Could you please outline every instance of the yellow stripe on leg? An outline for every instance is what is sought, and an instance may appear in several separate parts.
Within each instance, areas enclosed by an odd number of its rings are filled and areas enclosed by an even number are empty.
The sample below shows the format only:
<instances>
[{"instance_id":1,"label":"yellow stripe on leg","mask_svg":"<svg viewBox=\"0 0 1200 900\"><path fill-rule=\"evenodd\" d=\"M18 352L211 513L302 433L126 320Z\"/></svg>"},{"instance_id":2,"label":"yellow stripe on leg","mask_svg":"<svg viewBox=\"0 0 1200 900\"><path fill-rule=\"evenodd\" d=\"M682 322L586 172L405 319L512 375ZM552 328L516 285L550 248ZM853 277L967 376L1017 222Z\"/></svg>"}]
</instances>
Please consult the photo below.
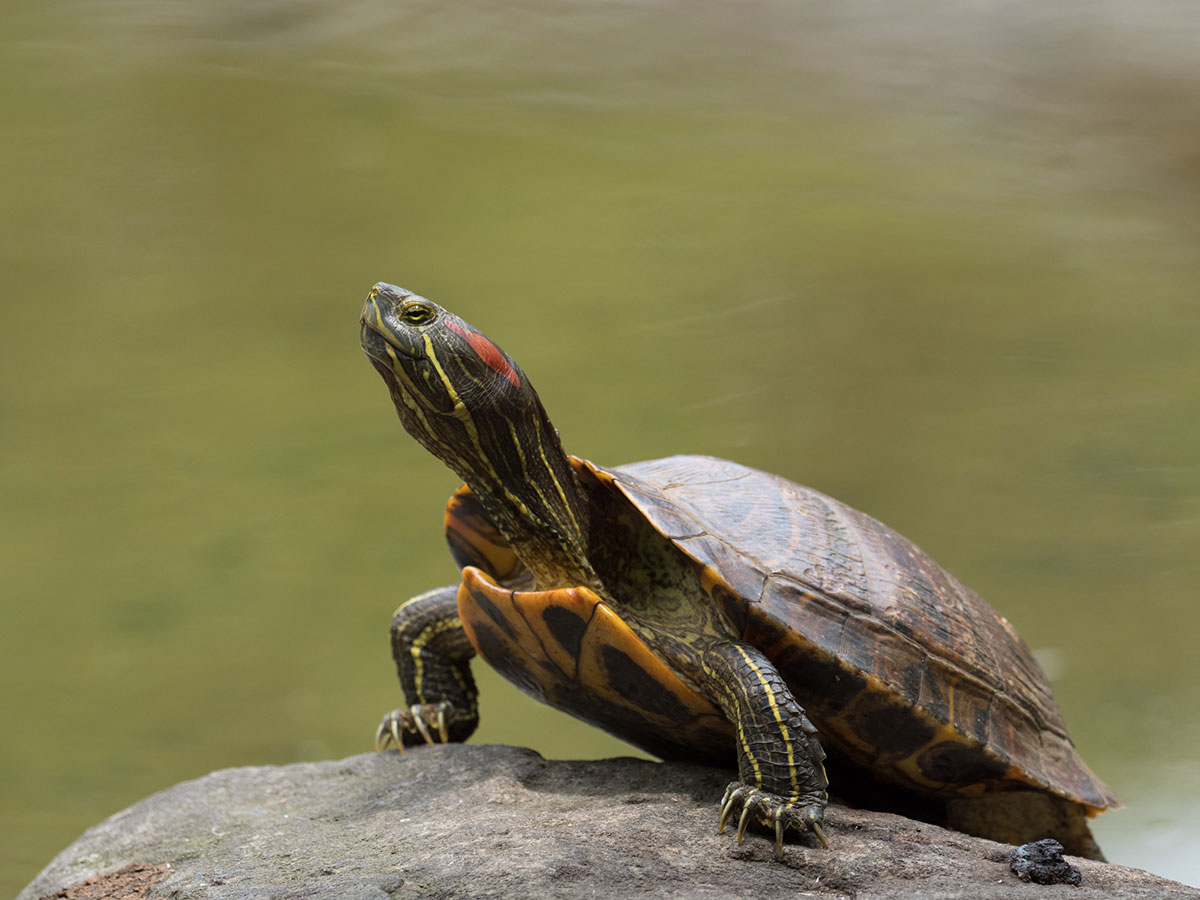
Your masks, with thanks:
<instances>
[{"instance_id":1,"label":"yellow stripe on leg","mask_svg":"<svg viewBox=\"0 0 1200 900\"><path fill-rule=\"evenodd\" d=\"M414 683L419 703L425 704L427 700L422 687L423 665L421 654L427 644L445 631L463 628L461 619L457 617L451 617L436 621L421 631L412 641L409 645L409 651L414 663Z\"/></svg>"},{"instance_id":2,"label":"yellow stripe on leg","mask_svg":"<svg viewBox=\"0 0 1200 900\"><path fill-rule=\"evenodd\" d=\"M747 653L741 646L733 645L737 651L759 680L767 697L787 752L789 777L791 782L792 791L789 800L794 801L798 799L800 794L796 771L794 749L789 730L783 719L782 713L766 678Z\"/></svg>"}]
</instances>

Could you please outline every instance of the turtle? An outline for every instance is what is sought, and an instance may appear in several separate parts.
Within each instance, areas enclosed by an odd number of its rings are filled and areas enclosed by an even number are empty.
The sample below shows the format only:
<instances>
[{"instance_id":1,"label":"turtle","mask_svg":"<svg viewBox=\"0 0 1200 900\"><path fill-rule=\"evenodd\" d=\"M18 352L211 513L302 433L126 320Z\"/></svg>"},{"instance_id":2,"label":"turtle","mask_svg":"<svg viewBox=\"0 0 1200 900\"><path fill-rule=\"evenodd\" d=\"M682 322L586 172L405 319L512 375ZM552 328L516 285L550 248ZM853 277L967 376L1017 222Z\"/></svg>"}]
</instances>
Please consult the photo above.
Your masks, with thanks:
<instances>
[{"instance_id":1,"label":"turtle","mask_svg":"<svg viewBox=\"0 0 1200 900\"><path fill-rule=\"evenodd\" d=\"M774 836L776 856L782 857L785 836L829 848L825 815L832 771L846 788L875 783L961 831L1015 844L1050 836L1076 855L1104 859L1087 825L1091 816L1120 804L1077 753L1043 671L1010 622L910 541L877 520L807 486L727 460L687 455L607 467L568 454L527 376L506 352L456 314L408 290L381 281L371 289L360 318L361 348L384 380L404 429L464 481L448 502L443 526L461 581L414 596L396 609L391 626L392 651L407 705L385 715L376 732L376 749L467 740L478 724L479 710L469 662L477 655L524 692L662 758L729 766L739 773L719 802L718 833L736 816L739 845L748 829Z\"/></svg>"}]
</instances>

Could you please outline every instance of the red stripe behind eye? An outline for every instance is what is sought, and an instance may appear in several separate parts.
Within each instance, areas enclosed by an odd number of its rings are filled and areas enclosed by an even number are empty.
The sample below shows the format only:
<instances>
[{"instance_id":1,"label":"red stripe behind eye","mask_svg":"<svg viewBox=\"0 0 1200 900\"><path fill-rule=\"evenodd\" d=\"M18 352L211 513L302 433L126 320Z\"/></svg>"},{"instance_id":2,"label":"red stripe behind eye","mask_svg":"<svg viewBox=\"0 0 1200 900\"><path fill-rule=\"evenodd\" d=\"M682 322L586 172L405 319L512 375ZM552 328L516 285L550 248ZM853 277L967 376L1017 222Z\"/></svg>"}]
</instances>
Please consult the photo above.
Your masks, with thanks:
<instances>
[{"instance_id":1,"label":"red stripe behind eye","mask_svg":"<svg viewBox=\"0 0 1200 900\"><path fill-rule=\"evenodd\" d=\"M457 334L465 339L483 362L496 372L504 377L516 387L520 388L520 378L498 347L481 334L468 330L451 319L447 318L446 325Z\"/></svg>"}]
</instances>

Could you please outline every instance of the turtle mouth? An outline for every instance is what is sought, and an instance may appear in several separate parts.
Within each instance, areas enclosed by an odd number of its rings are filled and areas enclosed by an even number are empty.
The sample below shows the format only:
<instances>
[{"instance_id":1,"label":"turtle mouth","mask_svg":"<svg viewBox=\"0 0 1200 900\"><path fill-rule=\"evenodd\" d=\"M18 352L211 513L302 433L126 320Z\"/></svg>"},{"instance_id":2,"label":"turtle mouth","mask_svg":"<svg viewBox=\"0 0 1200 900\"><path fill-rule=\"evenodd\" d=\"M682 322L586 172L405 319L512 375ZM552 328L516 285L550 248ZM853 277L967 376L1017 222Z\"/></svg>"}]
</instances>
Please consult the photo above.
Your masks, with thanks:
<instances>
[{"instance_id":1,"label":"turtle mouth","mask_svg":"<svg viewBox=\"0 0 1200 900\"><path fill-rule=\"evenodd\" d=\"M365 319L361 322L360 337L360 345L367 356L376 361L390 365L391 361L387 349L392 349L393 353L400 352L399 348L387 340L385 336L375 329Z\"/></svg>"},{"instance_id":2,"label":"turtle mouth","mask_svg":"<svg viewBox=\"0 0 1200 900\"><path fill-rule=\"evenodd\" d=\"M389 327L385 311L373 292L364 305L360 318L360 342L363 350L371 358L387 365L394 363L397 354L413 359L417 358L411 347L397 338Z\"/></svg>"}]
</instances>

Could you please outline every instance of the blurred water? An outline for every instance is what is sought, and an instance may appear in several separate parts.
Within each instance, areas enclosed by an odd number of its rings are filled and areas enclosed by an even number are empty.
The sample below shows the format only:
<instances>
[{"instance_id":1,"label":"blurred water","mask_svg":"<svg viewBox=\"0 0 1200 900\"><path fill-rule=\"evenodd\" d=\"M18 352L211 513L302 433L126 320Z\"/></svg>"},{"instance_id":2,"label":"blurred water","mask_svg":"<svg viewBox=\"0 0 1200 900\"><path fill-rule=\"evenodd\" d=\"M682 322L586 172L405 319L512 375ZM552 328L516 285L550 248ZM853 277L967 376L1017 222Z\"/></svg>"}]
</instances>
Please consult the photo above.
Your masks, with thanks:
<instances>
[{"instance_id":1,"label":"blurred water","mask_svg":"<svg viewBox=\"0 0 1200 900\"><path fill-rule=\"evenodd\" d=\"M728 456L812 484L897 526L1007 614L1047 661L1081 752L1128 804L1096 824L1110 858L1197 884L1200 687L1197 538L1200 534L1200 309L1196 301L1200 76L1194 52L1200 27L1188 3L846 2L837 5L660 3L85 2L9 3L0 14L0 256L6 290L0 305L0 645L10 729L0 751L0 887L18 888L82 829L152 791L223 766L342 756L367 749L377 716L398 701L385 637L389 613L402 598L453 577L437 527L454 479L403 434L356 342L360 300L374 280L392 280L446 303L501 342L533 377L570 450L607 464L686 451ZM484 678L482 741L523 742L550 756L596 756L629 750Z\"/></svg>"}]
</instances>

